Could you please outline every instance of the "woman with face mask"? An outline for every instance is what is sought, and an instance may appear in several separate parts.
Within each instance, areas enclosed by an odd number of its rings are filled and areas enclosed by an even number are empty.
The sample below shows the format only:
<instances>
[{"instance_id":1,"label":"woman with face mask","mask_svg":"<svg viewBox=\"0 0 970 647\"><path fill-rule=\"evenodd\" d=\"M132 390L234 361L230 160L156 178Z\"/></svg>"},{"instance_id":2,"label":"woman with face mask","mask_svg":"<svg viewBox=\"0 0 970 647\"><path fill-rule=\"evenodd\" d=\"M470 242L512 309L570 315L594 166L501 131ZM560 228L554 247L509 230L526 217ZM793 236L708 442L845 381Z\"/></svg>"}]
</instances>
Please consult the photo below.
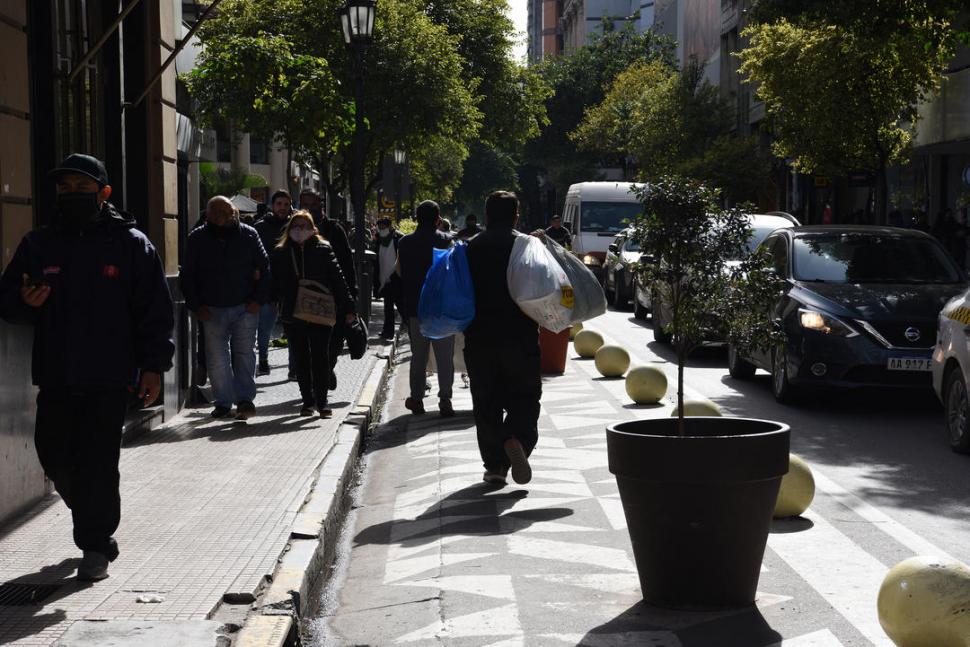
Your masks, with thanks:
<instances>
[{"instance_id":1,"label":"woman with face mask","mask_svg":"<svg viewBox=\"0 0 970 647\"><path fill-rule=\"evenodd\" d=\"M301 307L297 303L297 296L302 286L311 285L324 287L333 296L336 312L347 312L346 323L351 324L356 318L354 301L331 246L319 233L309 212L297 211L290 217L273 252L271 260L271 274L273 279L274 299L280 303L280 319L283 323L292 353L293 368L296 373L303 403L300 415L311 416L316 410L323 419L333 416L327 400L330 377L330 363L328 348L332 326L308 321L301 317Z\"/></svg>"}]
</instances>

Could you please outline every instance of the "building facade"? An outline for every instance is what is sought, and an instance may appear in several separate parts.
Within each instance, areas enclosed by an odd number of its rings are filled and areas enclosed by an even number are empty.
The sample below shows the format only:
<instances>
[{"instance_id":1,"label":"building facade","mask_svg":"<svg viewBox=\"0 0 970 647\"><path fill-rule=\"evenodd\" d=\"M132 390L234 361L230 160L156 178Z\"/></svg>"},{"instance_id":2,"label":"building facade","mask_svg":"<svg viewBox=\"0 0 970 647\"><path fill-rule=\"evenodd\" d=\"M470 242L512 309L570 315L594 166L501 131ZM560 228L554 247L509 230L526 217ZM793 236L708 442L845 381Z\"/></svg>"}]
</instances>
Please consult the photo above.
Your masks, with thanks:
<instances>
[{"instance_id":1,"label":"building facade","mask_svg":"<svg viewBox=\"0 0 970 647\"><path fill-rule=\"evenodd\" d=\"M625 24L632 24L637 31L641 33L653 28L655 23L655 4L662 4L653 0L563 0L560 16L560 29L564 51L568 52L586 44L593 35L602 32L604 20L618 28Z\"/></svg>"},{"instance_id":2,"label":"building facade","mask_svg":"<svg viewBox=\"0 0 970 647\"><path fill-rule=\"evenodd\" d=\"M563 37L561 27L561 20L564 0L528 0L528 24L527 28L528 44L527 56L529 65L534 65L546 59L563 53Z\"/></svg>"},{"instance_id":3,"label":"building facade","mask_svg":"<svg viewBox=\"0 0 970 647\"><path fill-rule=\"evenodd\" d=\"M193 332L178 288L179 250L190 219L190 186L199 184L192 178L192 143L200 137L188 116L187 100L177 88L176 69L170 60L187 28L182 23L184 3L180 0L6 0L0 4L0 114L4 134L0 146L0 270L7 265L26 231L52 221L55 197L47 172L71 152L86 152L105 160L113 190L112 203L130 214L158 248L176 305L176 366L165 375L163 404L148 411L130 410L129 425L156 424L173 415L187 401L191 381ZM0 322L0 473L0 521L27 507L48 491L33 446L34 389L29 384L32 330Z\"/></svg>"}]
</instances>

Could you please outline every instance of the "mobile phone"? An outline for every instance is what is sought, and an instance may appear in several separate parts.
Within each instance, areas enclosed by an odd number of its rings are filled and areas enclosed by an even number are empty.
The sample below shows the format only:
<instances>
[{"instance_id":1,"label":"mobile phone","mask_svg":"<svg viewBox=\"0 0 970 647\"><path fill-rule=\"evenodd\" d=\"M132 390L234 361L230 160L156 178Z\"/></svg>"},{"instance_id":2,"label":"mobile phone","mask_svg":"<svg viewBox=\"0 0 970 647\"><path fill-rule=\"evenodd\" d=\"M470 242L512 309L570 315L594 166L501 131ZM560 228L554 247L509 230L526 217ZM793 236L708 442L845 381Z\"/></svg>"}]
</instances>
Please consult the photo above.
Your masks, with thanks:
<instances>
[{"instance_id":1,"label":"mobile phone","mask_svg":"<svg viewBox=\"0 0 970 647\"><path fill-rule=\"evenodd\" d=\"M47 286L48 284L45 280L32 277L25 279L24 283L28 287L34 288Z\"/></svg>"}]
</instances>

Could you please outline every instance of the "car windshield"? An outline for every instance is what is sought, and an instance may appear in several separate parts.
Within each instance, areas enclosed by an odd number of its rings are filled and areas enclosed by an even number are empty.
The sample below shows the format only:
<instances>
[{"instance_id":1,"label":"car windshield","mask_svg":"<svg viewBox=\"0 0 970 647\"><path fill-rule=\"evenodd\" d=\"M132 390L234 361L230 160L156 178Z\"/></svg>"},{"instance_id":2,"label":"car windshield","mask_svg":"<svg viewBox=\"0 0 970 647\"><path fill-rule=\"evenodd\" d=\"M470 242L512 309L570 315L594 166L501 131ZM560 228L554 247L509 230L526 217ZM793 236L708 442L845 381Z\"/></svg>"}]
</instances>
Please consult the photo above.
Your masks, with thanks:
<instances>
[{"instance_id":1,"label":"car windshield","mask_svg":"<svg viewBox=\"0 0 970 647\"><path fill-rule=\"evenodd\" d=\"M642 211L642 205L637 202L582 202L581 232L596 233L607 233L616 234L626 229L629 225Z\"/></svg>"},{"instance_id":2,"label":"car windshield","mask_svg":"<svg viewBox=\"0 0 970 647\"><path fill-rule=\"evenodd\" d=\"M622 251L631 252L640 252L640 245L634 240L630 239L626 241Z\"/></svg>"},{"instance_id":3,"label":"car windshield","mask_svg":"<svg viewBox=\"0 0 970 647\"><path fill-rule=\"evenodd\" d=\"M824 233L799 236L795 239L793 275L796 280L813 282L856 283L959 283L961 279L958 269L939 244L932 240L912 237L854 232L850 233Z\"/></svg>"}]
</instances>

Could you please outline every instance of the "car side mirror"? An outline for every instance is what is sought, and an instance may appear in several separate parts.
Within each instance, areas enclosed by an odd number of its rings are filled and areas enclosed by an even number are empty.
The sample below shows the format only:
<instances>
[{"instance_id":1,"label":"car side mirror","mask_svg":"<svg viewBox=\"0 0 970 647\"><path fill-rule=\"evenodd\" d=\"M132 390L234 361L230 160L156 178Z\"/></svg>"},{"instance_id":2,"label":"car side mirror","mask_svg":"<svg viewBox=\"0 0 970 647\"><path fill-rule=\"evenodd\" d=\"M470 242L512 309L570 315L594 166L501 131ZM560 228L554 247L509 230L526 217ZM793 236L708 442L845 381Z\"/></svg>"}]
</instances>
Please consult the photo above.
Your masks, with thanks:
<instances>
[{"instance_id":1,"label":"car side mirror","mask_svg":"<svg viewBox=\"0 0 970 647\"><path fill-rule=\"evenodd\" d=\"M608 250L612 253L618 253L618 246L614 243L615 244L611 244L608 246Z\"/></svg>"}]
</instances>

